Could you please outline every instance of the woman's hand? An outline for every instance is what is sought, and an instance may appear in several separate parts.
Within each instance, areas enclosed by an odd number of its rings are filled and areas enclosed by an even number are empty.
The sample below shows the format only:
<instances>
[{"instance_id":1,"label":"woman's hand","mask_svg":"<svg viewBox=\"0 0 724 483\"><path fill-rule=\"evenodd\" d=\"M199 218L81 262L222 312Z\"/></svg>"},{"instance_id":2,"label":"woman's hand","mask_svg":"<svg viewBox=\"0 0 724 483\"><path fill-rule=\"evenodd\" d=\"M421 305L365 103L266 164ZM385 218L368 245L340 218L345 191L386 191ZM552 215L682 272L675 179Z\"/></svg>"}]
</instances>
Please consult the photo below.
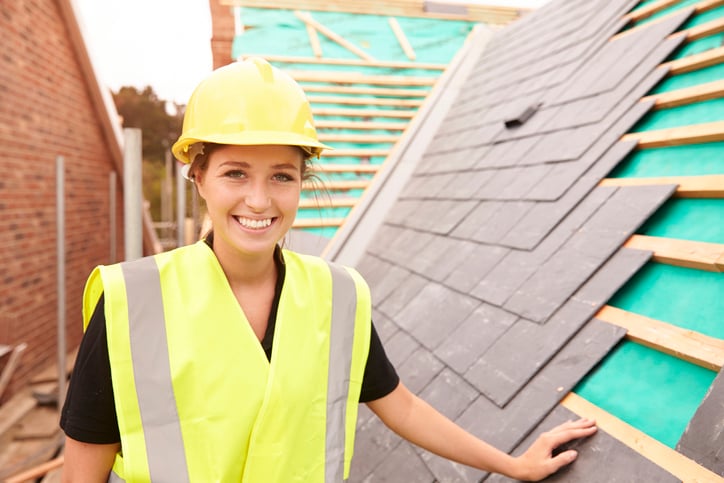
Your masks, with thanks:
<instances>
[{"instance_id":1,"label":"woman's hand","mask_svg":"<svg viewBox=\"0 0 724 483\"><path fill-rule=\"evenodd\" d=\"M554 449L572 440L589 436L595 433L597 428L593 419L580 419L576 421L568 421L540 435L536 441L529 447L527 451L516 459L516 465L517 469L515 477L521 480L530 481L538 481L556 472L562 467L571 463L576 459L578 453L574 450L567 450L553 456Z\"/></svg>"}]
</instances>

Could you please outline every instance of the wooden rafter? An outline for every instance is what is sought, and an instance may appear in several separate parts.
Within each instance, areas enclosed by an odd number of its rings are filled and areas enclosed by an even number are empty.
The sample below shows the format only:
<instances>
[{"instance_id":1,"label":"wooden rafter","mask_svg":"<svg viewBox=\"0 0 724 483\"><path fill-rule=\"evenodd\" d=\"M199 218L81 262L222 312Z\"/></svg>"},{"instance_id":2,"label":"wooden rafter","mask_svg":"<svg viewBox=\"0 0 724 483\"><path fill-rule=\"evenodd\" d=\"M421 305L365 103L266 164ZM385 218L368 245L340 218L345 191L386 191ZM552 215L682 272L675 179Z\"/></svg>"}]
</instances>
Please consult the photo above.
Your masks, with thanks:
<instances>
[{"instance_id":1,"label":"wooden rafter","mask_svg":"<svg viewBox=\"0 0 724 483\"><path fill-rule=\"evenodd\" d=\"M701 53L674 60L661 64L663 66L669 68L669 75L675 75L697 70L698 70L724 62L724 47L718 47Z\"/></svg>"},{"instance_id":2,"label":"wooden rafter","mask_svg":"<svg viewBox=\"0 0 724 483\"><path fill-rule=\"evenodd\" d=\"M375 173L380 170L380 165L366 164L329 164L315 163L312 167L312 171L320 173Z\"/></svg>"},{"instance_id":3,"label":"wooden rafter","mask_svg":"<svg viewBox=\"0 0 724 483\"><path fill-rule=\"evenodd\" d=\"M416 59L416 55L403 30L399 23L395 17L388 17L388 22L400 46L405 54L409 59L413 61Z\"/></svg>"},{"instance_id":4,"label":"wooden rafter","mask_svg":"<svg viewBox=\"0 0 724 483\"><path fill-rule=\"evenodd\" d=\"M719 27L721 19L719 19L685 30L676 32L670 35L670 37L684 35L687 41L692 41L707 35L713 35ZM677 3L681 0L662 0L630 13L624 17L633 22L637 22L660 11L669 7L673 3ZM648 28L651 24L662 22L679 13L677 10L667 15L655 19L649 22L636 25L629 29L620 32L613 36L610 40L615 40L637 31L642 28ZM724 0L703 0L694 5L695 12L700 13L724 5Z\"/></svg>"},{"instance_id":5,"label":"wooden rafter","mask_svg":"<svg viewBox=\"0 0 724 483\"><path fill-rule=\"evenodd\" d=\"M336 218L296 218L293 224L293 228L316 228L333 227L337 227L341 226L344 221L344 218L334 217Z\"/></svg>"},{"instance_id":6,"label":"wooden rafter","mask_svg":"<svg viewBox=\"0 0 724 483\"><path fill-rule=\"evenodd\" d=\"M629 133L621 137L622 141L638 141L638 148L650 148L702 143L724 141L724 121L717 121L711 123L692 125L652 131Z\"/></svg>"},{"instance_id":7,"label":"wooden rafter","mask_svg":"<svg viewBox=\"0 0 724 483\"><path fill-rule=\"evenodd\" d=\"M700 25L695 26L683 31L687 36L687 41L694 41L709 36L724 32L724 17L718 18Z\"/></svg>"},{"instance_id":8,"label":"wooden rafter","mask_svg":"<svg viewBox=\"0 0 724 483\"><path fill-rule=\"evenodd\" d=\"M417 110L395 110L391 109L383 110L360 109L330 108L317 108L313 107L312 110L315 117L320 116L335 116L358 117L369 119L386 117L391 118L413 118Z\"/></svg>"},{"instance_id":9,"label":"wooden rafter","mask_svg":"<svg viewBox=\"0 0 724 483\"><path fill-rule=\"evenodd\" d=\"M324 151L321 157L358 157L362 158L369 157L386 157L389 153L389 149L379 149L365 148L363 149L337 149Z\"/></svg>"},{"instance_id":10,"label":"wooden rafter","mask_svg":"<svg viewBox=\"0 0 724 483\"><path fill-rule=\"evenodd\" d=\"M399 131L404 131L407 126L408 122L377 122L355 121L350 121L334 120L328 121L323 120L314 122L317 129L337 129L360 130L376 130Z\"/></svg>"},{"instance_id":11,"label":"wooden rafter","mask_svg":"<svg viewBox=\"0 0 724 483\"><path fill-rule=\"evenodd\" d=\"M311 47L314 54L316 58L322 58L323 54L317 31L313 26L309 24L305 24Z\"/></svg>"},{"instance_id":12,"label":"wooden rafter","mask_svg":"<svg viewBox=\"0 0 724 483\"><path fill-rule=\"evenodd\" d=\"M611 414L572 392L561 401L561 405L579 416L594 419L599 428L684 482L714 483L721 482L721 477L678 452L619 419Z\"/></svg>"},{"instance_id":13,"label":"wooden rafter","mask_svg":"<svg viewBox=\"0 0 724 483\"><path fill-rule=\"evenodd\" d=\"M631 21L639 21L649 17L679 2L679 0L659 0L659 1L652 3L641 8L635 9L623 17Z\"/></svg>"},{"instance_id":14,"label":"wooden rafter","mask_svg":"<svg viewBox=\"0 0 724 483\"><path fill-rule=\"evenodd\" d=\"M326 180L322 181L322 188L331 191L342 191L362 189L365 189L369 186L370 180L348 180L330 181ZM313 191L319 189L319 186L314 183L305 183L303 186L303 190L308 191Z\"/></svg>"},{"instance_id":15,"label":"wooden rafter","mask_svg":"<svg viewBox=\"0 0 724 483\"><path fill-rule=\"evenodd\" d=\"M294 0L282 0L271 3L267 0L221 0L221 5L254 7L259 8L295 9L325 11L333 11L351 13L394 16L402 16L462 20L478 21L498 25L504 25L518 18L526 9L511 7L475 4L462 1L458 3L465 8L459 13L434 12L427 9L425 0Z\"/></svg>"},{"instance_id":16,"label":"wooden rafter","mask_svg":"<svg viewBox=\"0 0 724 483\"><path fill-rule=\"evenodd\" d=\"M683 267L716 272L724 272L724 244L710 243L697 241L641 235L634 235L623 245L629 248L649 251L653 252L653 261Z\"/></svg>"},{"instance_id":17,"label":"wooden rafter","mask_svg":"<svg viewBox=\"0 0 724 483\"><path fill-rule=\"evenodd\" d=\"M286 72L299 82L324 82L348 84L382 85L405 86L433 86L437 80L437 77L425 77L394 75L369 75L356 73L333 71L311 71L289 70Z\"/></svg>"},{"instance_id":18,"label":"wooden rafter","mask_svg":"<svg viewBox=\"0 0 724 483\"><path fill-rule=\"evenodd\" d=\"M355 206L358 201L358 199L350 197L338 198L340 197L330 197L321 195L317 198L307 198L300 200L299 207L307 209L322 208L346 208Z\"/></svg>"},{"instance_id":19,"label":"wooden rafter","mask_svg":"<svg viewBox=\"0 0 724 483\"><path fill-rule=\"evenodd\" d=\"M343 37L312 18L311 14L295 10L294 13L296 17L302 21L308 26L312 26L317 31L361 58L370 62L375 61L374 57L352 43L345 39Z\"/></svg>"},{"instance_id":20,"label":"wooden rafter","mask_svg":"<svg viewBox=\"0 0 724 483\"><path fill-rule=\"evenodd\" d=\"M697 85L672 91L655 94L642 98L640 102L648 102L653 100L655 102L654 107L658 109L670 108L693 103L724 97L724 79Z\"/></svg>"},{"instance_id":21,"label":"wooden rafter","mask_svg":"<svg viewBox=\"0 0 724 483\"><path fill-rule=\"evenodd\" d=\"M319 139L321 142L332 143L343 142L361 144L395 144L400 137L396 135L357 134L348 134L344 133L340 134L333 134L319 133Z\"/></svg>"},{"instance_id":22,"label":"wooden rafter","mask_svg":"<svg viewBox=\"0 0 724 483\"><path fill-rule=\"evenodd\" d=\"M436 70L442 71L446 68L446 64L430 63L404 62L400 61L387 61L381 60L367 61L360 59L314 58L276 55L254 54L267 60L272 63L299 64L322 65L351 66L380 68L401 69Z\"/></svg>"},{"instance_id":23,"label":"wooden rafter","mask_svg":"<svg viewBox=\"0 0 724 483\"><path fill-rule=\"evenodd\" d=\"M428 93L428 89L409 89L387 88L363 87L350 86L322 85L306 84L302 86L306 93L315 92L341 94L352 94L397 97L426 97Z\"/></svg>"},{"instance_id":24,"label":"wooden rafter","mask_svg":"<svg viewBox=\"0 0 724 483\"><path fill-rule=\"evenodd\" d=\"M611 306L604 306L594 317L598 319L626 329L627 333L627 338L638 343L681 359L717 372L724 366L724 340L708 336L692 330L684 329L668 323L650 318Z\"/></svg>"},{"instance_id":25,"label":"wooden rafter","mask_svg":"<svg viewBox=\"0 0 724 483\"><path fill-rule=\"evenodd\" d=\"M385 106L409 108L417 108L421 106L424 101L416 99L399 99L383 98L367 97L345 96L308 96L308 100L313 104L327 104L350 105L362 105Z\"/></svg>"},{"instance_id":26,"label":"wooden rafter","mask_svg":"<svg viewBox=\"0 0 724 483\"><path fill-rule=\"evenodd\" d=\"M635 178L606 178L600 182L600 186L632 186L655 185L670 185L674 184L678 185L676 192L676 197L689 198L724 198L724 175L703 175L701 176L683 176L661 177Z\"/></svg>"}]
</instances>

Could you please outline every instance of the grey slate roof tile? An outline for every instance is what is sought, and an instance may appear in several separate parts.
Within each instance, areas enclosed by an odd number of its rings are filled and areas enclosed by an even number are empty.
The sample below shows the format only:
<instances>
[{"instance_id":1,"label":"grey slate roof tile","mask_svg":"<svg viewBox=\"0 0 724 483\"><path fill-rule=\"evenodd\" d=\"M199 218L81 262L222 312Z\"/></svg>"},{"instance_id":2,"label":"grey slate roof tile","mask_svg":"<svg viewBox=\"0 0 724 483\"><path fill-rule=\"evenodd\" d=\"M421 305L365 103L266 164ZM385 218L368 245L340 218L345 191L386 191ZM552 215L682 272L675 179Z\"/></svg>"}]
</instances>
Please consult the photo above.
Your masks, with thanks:
<instances>
[{"instance_id":1,"label":"grey slate roof tile","mask_svg":"<svg viewBox=\"0 0 724 483\"><path fill-rule=\"evenodd\" d=\"M720 371L714 380L702 402L687 426L677 445L676 450L719 475L724 475L724 371Z\"/></svg>"},{"instance_id":2,"label":"grey slate roof tile","mask_svg":"<svg viewBox=\"0 0 724 483\"><path fill-rule=\"evenodd\" d=\"M377 305L377 308L388 317L395 319L399 312L404 309L416 294L426 286L427 280L415 274L409 274L405 279L401 281L381 303Z\"/></svg>"},{"instance_id":3,"label":"grey slate roof tile","mask_svg":"<svg viewBox=\"0 0 724 483\"><path fill-rule=\"evenodd\" d=\"M472 235L472 239L479 242L493 244L497 244L515 225L534 205L534 203L525 201L513 201L503 203L500 209L490 218L488 222Z\"/></svg>"},{"instance_id":4,"label":"grey slate roof tile","mask_svg":"<svg viewBox=\"0 0 724 483\"><path fill-rule=\"evenodd\" d=\"M444 368L421 393L421 397L449 419L454 420L463 413L478 396L478 391L460 376L448 368Z\"/></svg>"},{"instance_id":5,"label":"grey slate roof tile","mask_svg":"<svg viewBox=\"0 0 724 483\"><path fill-rule=\"evenodd\" d=\"M570 299L542 326L524 319L518 321L485 351L480 351L481 357L465 372L465 377L500 406L504 406L530 379L580 328L631 276L643 266L650 257L650 253L636 250L622 249L613 257ZM521 358L510 357L509 354L525 354ZM551 275L550 282L555 284L555 276Z\"/></svg>"},{"instance_id":6,"label":"grey slate roof tile","mask_svg":"<svg viewBox=\"0 0 724 483\"><path fill-rule=\"evenodd\" d=\"M493 247L485 245L474 244L468 256L459 263L452 265L452 269L450 273L444 281L445 285L464 293L468 292L479 283L479 281L485 277L489 271L504 259L510 250L503 247Z\"/></svg>"},{"instance_id":7,"label":"grey slate roof tile","mask_svg":"<svg viewBox=\"0 0 724 483\"><path fill-rule=\"evenodd\" d=\"M481 189L492 177L495 172L491 170L481 170L479 171L466 171L455 174L453 179L441 190L440 195L442 198L455 199L466 199L475 198L477 194Z\"/></svg>"},{"instance_id":8,"label":"grey slate roof tile","mask_svg":"<svg viewBox=\"0 0 724 483\"><path fill-rule=\"evenodd\" d=\"M396 322L429 349L435 349L458 325L462 323L479 304L477 300L468 296L461 294L439 284L428 283L408 303L404 311L395 318Z\"/></svg>"},{"instance_id":9,"label":"grey slate roof tile","mask_svg":"<svg viewBox=\"0 0 724 483\"><path fill-rule=\"evenodd\" d=\"M473 235L482 227L486 225L496 212L502 208L503 203L496 201L482 201L475 206L456 228L452 231L452 236L461 239L471 239Z\"/></svg>"},{"instance_id":10,"label":"grey slate roof tile","mask_svg":"<svg viewBox=\"0 0 724 483\"><path fill-rule=\"evenodd\" d=\"M360 405L360 415L356 432L355 447L355 457L352 462L349 481L362 482L370 474L377 470L382 461L389 457L394 450L402 444L403 440L393 432L387 429L379 418L372 417L373 413L363 405Z\"/></svg>"},{"instance_id":11,"label":"grey slate roof tile","mask_svg":"<svg viewBox=\"0 0 724 483\"><path fill-rule=\"evenodd\" d=\"M510 451L557 405L561 398L617 344L625 334L625 330L594 319L585 325L573 339L547 363L503 410L482 395L476 399L470 407L455 421L472 433L504 451ZM575 360L575 364L570 363Z\"/></svg>"},{"instance_id":12,"label":"grey slate roof tile","mask_svg":"<svg viewBox=\"0 0 724 483\"><path fill-rule=\"evenodd\" d=\"M471 253L475 248L476 244L472 242L458 240L442 236L437 236L420 254L419 259L419 263L416 268L432 280L440 282L447 278L457 265L466 261Z\"/></svg>"},{"instance_id":13,"label":"grey slate roof tile","mask_svg":"<svg viewBox=\"0 0 724 483\"><path fill-rule=\"evenodd\" d=\"M490 150L479 157L476 167L480 169L487 168L512 167L518 164L525 164L524 161L528 152L535 148L535 145L541 140L541 136L531 136L525 138L519 139L514 142L504 141L493 144Z\"/></svg>"},{"instance_id":14,"label":"grey slate roof tile","mask_svg":"<svg viewBox=\"0 0 724 483\"><path fill-rule=\"evenodd\" d=\"M681 481L653 463L643 458L635 451L600 429L596 434L584 440L579 440L573 444L565 445L563 449L578 449L578 457L574 463L544 480L551 483L560 482L613 483L643 482L672 483ZM512 454L519 455L526 450L541 433L570 420L578 419L578 416L562 406L557 406L519 446ZM506 483L517 481L500 475L491 475L485 479L485 483Z\"/></svg>"},{"instance_id":15,"label":"grey slate roof tile","mask_svg":"<svg viewBox=\"0 0 724 483\"><path fill-rule=\"evenodd\" d=\"M422 459L408 442L403 442L392 449L377 467L363 479L355 480L366 483L398 483L402 482L431 483L435 483L435 477L427 467Z\"/></svg>"},{"instance_id":16,"label":"grey slate roof tile","mask_svg":"<svg viewBox=\"0 0 724 483\"><path fill-rule=\"evenodd\" d=\"M435 349L434 354L459 374L463 374L476 361L480 354L484 352L502 336L513 324L519 317L496 307L483 303L461 324L452 332L446 340Z\"/></svg>"},{"instance_id":17,"label":"grey slate roof tile","mask_svg":"<svg viewBox=\"0 0 724 483\"><path fill-rule=\"evenodd\" d=\"M403 330L397 330L385 344L385 349L390 360L395 367L399 367L403 365L406 360L416 351L421 347L419 343Z\"/></svg>"},{"instance_id":18,"label":"grey slate roof tile","mask_svg":"<svg viewBox=\"0 0 724 483\"><path fill-rule=\"evenodd\" d=\"M383 345L399 330L396 324L389 318L380 312L373 308L372 313L372 319L377 333Z\"/></svg>"},{"instance_id":19,"label":"grey slate roof tile","mask_svg":"<svg viewBox=\"0 0 724 483\"><path fill-rule=\"evenodd\" d=\"M406 280L410 274L408 270L374 256L368 254L360 265L360 272L368 283L370 289L372 300L375 305L381 304L390 294L394 290Z\"/></svg>"},{"instance_id":20,"label":"grey slate roof tile","mask_svg":"<svg viewBox=\"0 0 724 483\"><path fill-rule=\"evenodd\" d=\"M411 354L403 364L396 368L399 375L406 387L415 393L420 393L440 372L443 368L444 364L436 358L434 354L425 348L419 348Z\"/></svg>"}]
</instances>

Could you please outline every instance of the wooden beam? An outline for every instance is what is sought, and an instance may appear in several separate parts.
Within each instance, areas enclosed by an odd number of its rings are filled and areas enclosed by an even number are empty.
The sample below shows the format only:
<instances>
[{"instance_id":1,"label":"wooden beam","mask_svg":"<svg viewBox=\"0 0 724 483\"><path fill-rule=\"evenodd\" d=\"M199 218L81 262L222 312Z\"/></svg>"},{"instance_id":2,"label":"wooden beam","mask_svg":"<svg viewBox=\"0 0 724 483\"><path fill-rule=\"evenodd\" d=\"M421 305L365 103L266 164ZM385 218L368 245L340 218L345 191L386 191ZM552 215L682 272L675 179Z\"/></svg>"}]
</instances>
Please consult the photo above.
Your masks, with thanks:
<instances>
[{"instance_id":1,"label":"wooden beam","mask_svg":"<svg viewBox=\"0 0 724 483\"><path fill-rule=\"evenodd\" d=\"M34 481L50 472L51 471L64 465L64 456L61 455L56 458L14 475L5 480L5 483L26 483L29 481Z\"/></svg>"},{"instance_id":2,"label":"wooden beam","mask_svg":"<svg viewBox=\"0 0 724 483\"><path fill-rule=\"evenodd\" d=\"M396 97L400 98L405 97L414 97L425 98L429 92L427 89L408 89L386 88L352 86L322 85L306 84L301 86L306 93L315 92L342 94L355 94Z\"/></svg>"},{"instance_id":3,"label":"wooden beam","mask_svg":"<svg viewBox=\"0 0 724 483\"><path fill-rule=\"evenodd\" d=\"M309 102L319 104L359 105L389 106L394 107L416 108L421 106L424 101L415 99L394 99L367 97L335 96L308 96Z\"/></svg>"},{"instance_id":4,"label":"wooden beam","mask_svg":"<svg viewBox=\"0 0 724 483\"><path fill-rule=\"evenodd\" d=\"M632 186L655 185L670 185L674 184L678 185L675 196L683 198L724 198L724 174L722 175L682 176L662 177L640 178L607 178L602 180L599 184L601 186Z\"/></svg>"},{"instance_id":5,"label":"wooden beam","mask_svg":"<svg viewBox=\"0 0 724 483\"><path fill-rule=\"evenodd\" d=\"M695 26L683 31L687 36L687 41L691 42L702 38L724 32L724 17L718 18L700 25Z\"/></svg>"},{"instance_id":6,"label":"wooden beam","mask_svg":"<svg viewBox=\"0 0 724 483\"><path fill-rule=\"evenodd\" d=\"M314 54L316 58L321 58L323 55L323 53L317 32L317 31L313 26L309 24L305 24L311 47Z\"/></svg>"},{"instance_id":7,"label":"wooden beam","mask_svg":"<svg viewBox=\"0 0 724 483\"><path fill-rule=\"evenodd\" d=\"M333 108L318 108L312 107L312 111L315 118L318 116L337 116L360 117L368 119L385 117L394 118L413 118L417 111L415 110L395 110L391 109L385 110L357 109Z\"/></svg>"},{"instance_id":8,"label":"wooden beam","mask_svg":"<svg viewBox=\"0 0 724 483\"><path fill-rule=\"evenodd\" d=\"M336 218L296 218L293 224L293 228L316 228L333 227L337 227L341 226L344 221L344 218L334 217Z\"/></svg>"},{"instance_id":9,"label":"wooden beam","mask_svg":"<svg viewBox=\"0 0 724 483\"><path fill-rule=\"evenodd\" d=\"M688 268L718 272L724 272L724 244L711 243L688 240L641 235L633 235L624 245L625 247L653 252L653 261Z\"/></svg>"},{"instance_id":10,"label":"wooden beam","mask_svg":"<svg viewBox=\"0 0 724 483\"><path fill-rule=\"evenodd\" d=\"M370 62L375 61L374 57L355 45L345 39L340 35L325 26L317 21L307 12L302 12L296 9L294 13L296 17L302 21L308 26L312 26L317 31L361 58Z\"/></svg>"},{"instance_id":11,"label":"wooden beam","mask_svg":"<svg viewBox=\"0 0 724 483\"><path fill-rule=\"evenodd\" d=\"M636 22L649 17L667 8L676 4L680 0L660 0L634 10L625 15L624 18L630 21Z\"/></svg>"},{"instance_id":12,"label":"wooden beam","mask_svg":"<svg viewBox=\"0 0 724 483\"><path fill-rule=\"evenodd\" d=\"M337 181L321 180L321 186L322 190L335 191L344 191L361 189L365 189L370 185L370 180L349 180ZM321 187L317 183L303 183L302 189L306 191L314 191L319 189Z\"/></svg>"},{"instance_id":13,"label":"wooden beam","mask_svg":"<svg viewBox=\"0 0 724 483\"><path fill-rule=\"evenodd\" d=\"M669 69L669 75L675 75L701 69L724 62L724 47L718 47L701 53L692 55L679 59L674 60L661 64L663 66Z\"/></svg>"},{"instance_id":14,"label":"wooden beam","mask_svg":"<svg viewBox=\"0 0 724 483\"><path fill-rule=\"evenodd\" d=\"M342 198L338 197L323 196L323 195L316 198L305 198L300 200L299 207L307 209L322 208L350 208L356 205L358 201L358 198L346 197Z\"/></svg>"},{"instance_id":15,"label":"wooden beam","mask_svg":"<svg viewBox=\"0 0 724 483\"><path fill-rule=\"evenodd\" d=\"M336 149L323 151L322 158L331 157L358 157L362 158L373 157L386 157L389 153L389 149L376 149L367 148L363 149Z\"/></svg>"},{"instance_id":16,"label":"wooden beam","mask_svg":"<svg viewBox=\"0 0 724 483\"><path fill-rule=\"evenodd\" d=\"M670 108L713 99L724 97L724 79L715 81L690 87L662 93L650 95L642 98L640 102L646 102L655 101L654 108L659 109Z\"/></svg>"},{"instance_id":17,"label":"wooden beam","mask_svg":"<svg viewBox=\"0 0 724 483\"><path fill-rule=\"evenodd\" d=\"M579 416L595 420L599 428L679 479L684 482L713 483L722 481L721 477L678 452L621 420L604 410L572 392L561 401L561 405Z\"/></svg>"},{"instance_id":18,"label":"wooden beam","mask_svg":"<svg viewBox=\"0 0 724 483\"><path fill-rule=\"evenodd\" d=\"M312 166L312 171L320 173L377 173L382 165L370 164L330 164L314 163Z\"/></svg>"},{"instance_id":19,"label":"wooden beam","mask_svg":"<svg viewBox=\"0 0 724 483\"><path fill-rule=\"evenodd\" d=\"M378 60L370 61L359 59L316 58L289 56L285 56L270 54L254 54L252 55L262 57L272 63L277 63L323 65L351 66L396 69L401 69L436 70L442 71L446 69L446 64L432 63L426 63Z\"/></svg>"},{"instance_id":20,"label":"wooden beam","mask_svg":"<svg viewBox=\"0 0 724 483\"><path fill-rule=\"evenodd\" d=\"M629 133L621 137L621 141L638 141L638 148L649 148L693 144L711 142L724 141L724 121L717 121L711 123L692 125L659 130Z\"/></svg>"},{"instance_id":21,"label":"wooden beam","mask_svg":"<svg viewBox=\"0 0 724 483\"><path fill-rule=\"evenodd\" d=\"M322 120L314 122L317 129L338 129L361 130L376 130L399 131L404 131L409 123L405 122L378 122L356 121L337 121L333 120L329 121Z\"/></svg>"},{"instance_id":22,"label":"wooden beam","mask_svg":"<svg viewBox=\"0 0 724 483\"><path fill-rule=\"evenodd\" d=\"M437 80L437 77L426 77L395 75L369 75L352 72L328 71L289 70L286 72L299 82L322 82L346 84L392 85L393 86L433 86Z\"/></svg>"},{"instance_id":23,"label":"wooden beam","mask_svg":"<svg viewBox=\"0 0 724 483\"><path fill-rule=\"evenodd\" d=\"M405 34L395 17L388 17L388 22L400 46L407 57L412 61L416 60L416 55Z\"/></svg>"},{"instance_id":24,"label":"wooden beam","mask_svg":"<svg viewBox=\"0 0 724 483\"><path fill-rule=\"evenodd\" d=\"M364 134L331 134L321 133L318 135L320 142L332 143L343 142L359 144L393 144L397 142L399 138L399 135L386 135Z\"/></svg>"},{"instance_id":25,"label":"wooden beam","mask_svg":"<svg viewBox=\"0 0 724 483\"><path fill-rule=\"evenodd\" d=\"M627 337L631 340L646 346L700 366L718 372L724 364L724 340L711 337L695 331L681 328L671 324L607 305L602 308L594 317L598 319L626 329Z\"/></svg>"}]
</instances>

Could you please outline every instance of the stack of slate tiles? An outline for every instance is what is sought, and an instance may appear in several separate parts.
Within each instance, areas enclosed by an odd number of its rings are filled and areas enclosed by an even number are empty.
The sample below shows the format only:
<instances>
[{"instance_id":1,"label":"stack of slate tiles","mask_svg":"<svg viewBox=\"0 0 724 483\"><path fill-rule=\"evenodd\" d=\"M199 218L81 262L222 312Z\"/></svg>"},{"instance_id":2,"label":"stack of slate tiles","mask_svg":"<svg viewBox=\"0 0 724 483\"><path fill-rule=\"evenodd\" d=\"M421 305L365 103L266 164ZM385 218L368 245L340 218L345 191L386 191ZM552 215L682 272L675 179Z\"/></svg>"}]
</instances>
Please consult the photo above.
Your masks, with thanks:
<instances>
[{"instance_id":1,"label":"stack of slate tiles","mask_svg":"<svg viewBox=\"0 0 724 483\"><path fill-rule=\"evenodd\" d=\"M406 385L463 427L507 452L526 447L537 434L574 415L557 404L621 339L626 331L593 318L598 309L651 257L650 252L621 248L626 239L672 195L676 186L602 187L597 185L635 146L619 140L652 106L639 101L665 74L657 68L680 43L682 37L668 37L693 13L691 9L611 40L626 25L622 17L639 2L628 0L558 0L551 3L497 33L487 45L427 151L358 266L372 288L374 320L389 355ZM402 441L362 408L351 481L398 482L502 481L506 479L443 460ZM555 476L554 481L677 481L673 476L603 432L582 445L587 448L573 467Z\"/></svg>"}]
</instances>

